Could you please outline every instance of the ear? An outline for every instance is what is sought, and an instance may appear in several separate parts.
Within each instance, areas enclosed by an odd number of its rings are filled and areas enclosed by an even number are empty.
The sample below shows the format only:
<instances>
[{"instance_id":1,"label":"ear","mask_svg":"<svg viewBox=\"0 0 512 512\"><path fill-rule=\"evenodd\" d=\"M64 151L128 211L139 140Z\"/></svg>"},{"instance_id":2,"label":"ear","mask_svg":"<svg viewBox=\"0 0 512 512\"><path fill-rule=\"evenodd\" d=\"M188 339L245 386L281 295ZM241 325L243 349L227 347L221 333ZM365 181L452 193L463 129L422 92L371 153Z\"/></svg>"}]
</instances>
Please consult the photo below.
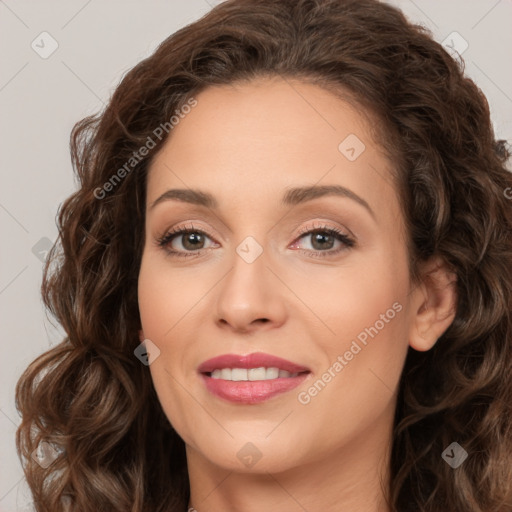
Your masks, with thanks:
<instances>
[{"instance_id":1,"label":"ear","mask_svg":"<svg viewBox=\"0 0 512 512\"><path fill-rule=\"evenodd\" d=\"M140 342L142 342L147 338L145 338L143 330L139 330L138 333Z\"/></svg>"},{"instance_id":2,"label":"ear","mask_svg":"<svg viewBox=\"0 0 512 512\"><path fill-rule=\"evenodd\" d=\"M448 270L446 263L441 258L436 257L424 264L421 270L422 277L420 285L414 290L412 304L415 315L412 320L409 337L409 346L418 351L426 351L431 349L451 324L455 318L457 301L456 282L456 275Z\"/></svg>"}]
</instances>

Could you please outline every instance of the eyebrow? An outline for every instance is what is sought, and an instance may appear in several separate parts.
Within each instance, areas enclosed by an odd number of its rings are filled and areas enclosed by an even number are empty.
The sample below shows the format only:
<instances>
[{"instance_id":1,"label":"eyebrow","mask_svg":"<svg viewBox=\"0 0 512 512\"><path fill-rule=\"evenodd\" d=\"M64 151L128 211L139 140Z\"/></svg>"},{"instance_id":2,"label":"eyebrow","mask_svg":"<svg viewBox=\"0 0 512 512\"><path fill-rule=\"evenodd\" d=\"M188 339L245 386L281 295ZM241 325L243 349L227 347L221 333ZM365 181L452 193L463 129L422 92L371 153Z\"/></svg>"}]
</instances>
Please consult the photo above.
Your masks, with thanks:
<instances>
[{"instance_id":1,"label":"eyebrow","mask_svg":"<svg viewBox=\"0 0 512 512\"><path fill-rule=\"evenodd\" d=\"M365 208L375 220L375 214L368 203L362 198L348 188L338 185L325 185L323 186L311 186L291 188L287 189L281 201L282 206L292 206L310 201L325 196L335 196L349 198L356 202ZM151 205L149 209L152 210L157 205L165 201L174 200L205 207L211 209L218 209L219 205L218 201L209 193L195 189L169 189L157 198Z\"/></svg>"}]
</instances>

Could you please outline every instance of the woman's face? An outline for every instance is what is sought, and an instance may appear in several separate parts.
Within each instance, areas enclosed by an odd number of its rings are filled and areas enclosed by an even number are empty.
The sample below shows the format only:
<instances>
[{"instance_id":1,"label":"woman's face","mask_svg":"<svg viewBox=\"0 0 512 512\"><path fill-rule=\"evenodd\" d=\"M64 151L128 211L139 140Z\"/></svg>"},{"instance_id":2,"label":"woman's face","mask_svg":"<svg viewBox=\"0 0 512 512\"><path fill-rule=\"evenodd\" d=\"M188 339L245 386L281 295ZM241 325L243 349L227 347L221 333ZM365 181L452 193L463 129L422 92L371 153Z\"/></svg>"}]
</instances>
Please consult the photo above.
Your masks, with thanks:
<instances>
[{"instance_id":1,"label":"woman's face","mask_svg":"<svg viewBox=\"0 0 512 512\"><path fill-rule=\"evenodd\" d=\"M241 85L209 88L196 97L197 104L184 116L150 166L147 187L146 237L139 279L139 305L143 330L139 336L154 343L161 352L149 367L159 399L167 417L187 445L187 455L227 469L248 472L279 471L336 455L349 460L365 446L385 446L390 438L397 388L416 311L408 270L403 218L391 179L391 164L371 137L365 120L354 108L320 88L300 82L265 79ZM230 359L200 365L221 355L233 355ZM191 232L164 238L170 231L183 229ZM245 358L257 352L262 358ZM272 361L273 356L289 362Z\"/></svg>"}]
</instances>

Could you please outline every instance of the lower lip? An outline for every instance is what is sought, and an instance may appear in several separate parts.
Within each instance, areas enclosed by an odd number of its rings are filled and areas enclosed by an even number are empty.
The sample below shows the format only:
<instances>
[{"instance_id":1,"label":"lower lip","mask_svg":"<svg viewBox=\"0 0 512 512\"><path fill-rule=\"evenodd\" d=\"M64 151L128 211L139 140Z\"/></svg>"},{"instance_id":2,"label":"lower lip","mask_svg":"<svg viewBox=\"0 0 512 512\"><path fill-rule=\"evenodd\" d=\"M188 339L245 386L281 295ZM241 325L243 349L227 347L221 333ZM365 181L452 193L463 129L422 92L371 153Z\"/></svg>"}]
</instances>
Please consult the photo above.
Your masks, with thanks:
<instances>
[{"instance_id":1,"label":"lower lip","mask_svg":"<svg viewBox=\"0 0 512 512\"><path fill-rule=\"evenodd\" d=\"M307 377L310 373L302 373L296 377L282 378L260 381L232 381L220 379L214 379L207 375L201 374L207 388L212 394L229 401L240 404L255 404L263 402L277 395L290 391L300 385Z\"/></svg>"}]
</instances>

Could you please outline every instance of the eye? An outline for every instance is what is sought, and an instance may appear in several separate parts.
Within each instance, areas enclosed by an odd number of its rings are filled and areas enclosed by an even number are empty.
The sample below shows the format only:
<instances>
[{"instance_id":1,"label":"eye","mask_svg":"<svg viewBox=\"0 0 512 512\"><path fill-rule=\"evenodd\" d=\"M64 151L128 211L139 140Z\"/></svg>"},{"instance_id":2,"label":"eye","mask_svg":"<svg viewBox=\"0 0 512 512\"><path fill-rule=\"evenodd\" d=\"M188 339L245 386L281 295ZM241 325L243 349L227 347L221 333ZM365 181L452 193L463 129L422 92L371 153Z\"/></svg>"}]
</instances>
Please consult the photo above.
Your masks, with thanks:
<instances>
[{"instance_id":1,"label":"eye","mask_svg":"<svg viewBox=\"0 0 512 512\"><path fill-rule=\"evenodd\" d=\"M331 256L355 246L355 242L350 236L336 228L325 225L318 225L301 230L299 238L292 244L291 248L296 249L305 254L316 257L324 257ZM179 227L175 228L156 239L157 245L163 249L171 256L184 257L198 256L205 250L216 246L216 241L209 245L207 243L208 240L212 241L213 237L205 231L191 226ZM309 237L311 248L304 249L300 247L299 241L303 239L308 240ZM338 247L334 248L337 242Z\"/></svg>"},{"instance_id":2,"label":"eye","mask_svg":"<svg viewBox=\"0 0 512 512\"><path fill-rule=\"evenodd\" d=\"M207 240L211 240L210 236L204 231L196 228L192 225L189 226L176 228L166 233L161 237L157 239L157 244L171 254L176 255L181 257L196 256L198 252L211 247L205 246Z\"/></svg>"},{"instance_id":3,"label":"eye","mask_svg":"<svg viewBox=\"0 0 512 512\"><path fill-rule=\"evenodd\" d=\"M301 230L301 235L292 246L292 248L297 248L308 254L321 257L333 255L354 246L355 242L350 236L336 228L323 225L311 227ZM311 248L301 249L298 245L298 241L302 239L309 240ZM333 248L338 241L338 248Z\"/></svg>"}]
</instances>

